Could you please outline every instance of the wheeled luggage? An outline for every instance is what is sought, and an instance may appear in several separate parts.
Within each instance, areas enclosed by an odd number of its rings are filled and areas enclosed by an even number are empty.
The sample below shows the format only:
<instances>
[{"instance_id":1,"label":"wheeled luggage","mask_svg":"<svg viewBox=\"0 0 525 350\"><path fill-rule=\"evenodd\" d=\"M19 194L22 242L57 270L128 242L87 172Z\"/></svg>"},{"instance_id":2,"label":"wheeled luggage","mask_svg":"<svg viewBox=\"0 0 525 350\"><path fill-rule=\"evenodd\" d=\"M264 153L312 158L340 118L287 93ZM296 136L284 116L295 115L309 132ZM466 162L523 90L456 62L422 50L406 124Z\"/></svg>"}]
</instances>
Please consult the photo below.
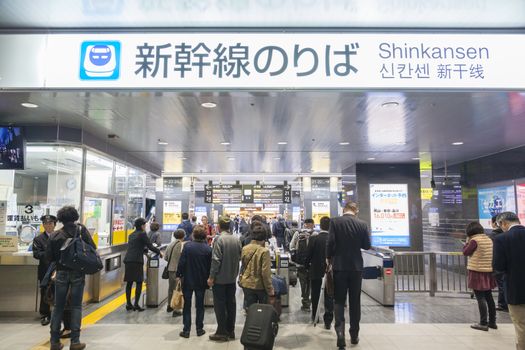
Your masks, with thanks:
<instances>
[{"instance_id":1,"label":"wheeled luggage","mask_svg":"<svg viewBox=\"0 0 525 350\"><path fill-rule=\"evenodd\" d=\"M245 350L269 350L273 349L275 338L278 332L278 318L277 313L273 306L266 304L252 304L248 309L244 326L240 341Z\"/></svg>"}]
</instances>

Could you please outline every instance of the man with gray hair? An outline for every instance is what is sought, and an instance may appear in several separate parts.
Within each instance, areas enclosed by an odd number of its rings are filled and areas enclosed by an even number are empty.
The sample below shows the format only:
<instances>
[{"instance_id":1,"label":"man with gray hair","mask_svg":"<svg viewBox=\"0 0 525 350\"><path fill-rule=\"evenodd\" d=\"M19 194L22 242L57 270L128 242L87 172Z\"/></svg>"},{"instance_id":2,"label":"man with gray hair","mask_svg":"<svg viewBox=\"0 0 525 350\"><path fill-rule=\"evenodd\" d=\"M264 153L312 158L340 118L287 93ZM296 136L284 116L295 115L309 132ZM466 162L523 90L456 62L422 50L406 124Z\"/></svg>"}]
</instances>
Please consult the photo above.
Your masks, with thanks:
<instances>
[{"instance_id":1,"label":"man with gray hair","mask_svg":"<svg viewBox=\"0 0 525 350\"><path fill-rule=\"evenodd\" d=\"M493 264L494 270L505 273L507 285L507 299L510 315L515 327L517 342L517 349L521 350L525 350L525 227L521 225L518 216L512 212L502 212L496 219L499 227L506 233L498 236L494 240L494 247Z\"/></svg>"}]
</instances>

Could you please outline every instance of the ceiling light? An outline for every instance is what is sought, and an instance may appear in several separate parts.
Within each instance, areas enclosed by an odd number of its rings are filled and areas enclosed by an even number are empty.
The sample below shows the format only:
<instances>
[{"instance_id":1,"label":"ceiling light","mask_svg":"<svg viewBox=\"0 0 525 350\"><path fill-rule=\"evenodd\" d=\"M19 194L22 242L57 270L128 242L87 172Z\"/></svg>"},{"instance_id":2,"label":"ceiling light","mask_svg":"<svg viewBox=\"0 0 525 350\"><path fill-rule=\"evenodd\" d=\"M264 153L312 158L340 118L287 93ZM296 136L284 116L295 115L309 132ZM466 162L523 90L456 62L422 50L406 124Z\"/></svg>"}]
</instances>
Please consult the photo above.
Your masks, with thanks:
<instances>
[{"instance_id":1,"label":"ceiling light","mask_svg":"<svg viewBox=\"0 0 525 350\"><path fill-rule=\"evenodd\" d=\"M368 157L370 158L367 158L367 160L372 161L376 159L377 158L372 157Z\"/></svg>"},{"instance_id":2,"label":"ceiling light","mask_svg":"<svg viewBox=\"0 0 525 350\"><path fill-rule=\"evenodd\" d=\"M287 145L287 142L283 141L281 141L277 143L279 144L277 145Z\"/></svg>"},{"instance_id":3,"label":"ceiling light","mask_svg":"<svg viewBox=\"0 0 525 350\"><path fill-rule=\"evenodd\" d=\"M20 104L22 105L20 106L22 106L26 108L36 108L40 107L36 104L25 102Z\"/></svg>"},{"instance_id":4,"label":"ceiling light","mask_svg":"<svg viewBox=\"0 0 525 350\"><path fill-rule=\"evenodd\" d=\"M218 105L216 103L212 102L205 102L201 103L201 106L205 108L214 108Z\"/></svg>"},{"instance_id":5,"label":"ceiling light","mask_svg":"<svg viewBox=\"0 0 525 350\"><path fill-rule=\"evenodd\" d=\"M388 108L395 107L399 106L399 102L393 101L387 101L389 102L385 102L380 105L384 108Z\"/></svg>"},{"instance_id":6,"label":"ceiling light","mask_svg":"<svg viewBox=\"0 0 525 350\"><path fill-rule=\"evenodd\" d=\"M189 158L185 157L181 157L178 159L182 160L186 160Z\"/></svg>"},{"instance_id":7,"label":"ceiling light","mask_svg":"<svg viewBox=\"0 0 525 350\"><path fill-rule=\"evenodd\" d=\"M223 142L219 143L222 145L230 145L230 142L225 141Z\"/></svg>"},{"instance_id":8,"label":"ceiling light","mask_svg":"<svg viewBox=\"0 0 525 350\"><path fill-rule=\"evenodd\" d=\"M164 145L162 146L168 145L168 142L164 141L163 142L160 138L158 141L159 146L160 145Z\"/></svg>"},{"instance_id":9,"label":"ceiling light","mask_svg":"<svg viewBox=\"0 0 525 350\"><path fill-rule=\"evenodd\" d=\"M325 159L330 159L330 156L323 156L320 158Z\"/></svg>"},{"instance_id":10,"label":"ceiling light","mask_svg":"<svg viewBox=\"0 0 525 350\"><path fill-rule=\"evenodd\" d=\"M452 145L459 146L459 145L463 145L464 143L460 141L456 141L458 142L453 142Z\"/></svg>"},{"instance_id":11,"label":"ceiling light","mask_svg":"<svg viewBox=\"0 0 525 350\"><path fill-rule=\"evenodd\" d=\"M280 160L282 158L278 157L275 157L272 159L276 160Z\"/></svg>"},{"instance_id":12,"label":"ceiling light","mask_svg":"<svg viewBox=\"0 0 525 350\"><path fill-rule=\"evenodd\" d=\"M420 160L420 158L418 157L413 157L412 160Z\"/></svg>"},{"instance_id":13,"label":"ceiling light","mask_svg":"<svg viewBox=\"0 0 525 350\"><path fill-rule=\"evenodd\" d=\"M236 159L233 157L228 157L227 159L230 161L234 161Z\"/></svg>"},{"instance_id":14,"label":"ceiling light","mask_svg":"<svg viewBox=\"0 0 525 350\"><path fill-rule=\"evenodd\" d=\"M347 142L339 142L339 145L345 146L343 145L348 145L351 143Z\"/></svg>"}]
</instances>

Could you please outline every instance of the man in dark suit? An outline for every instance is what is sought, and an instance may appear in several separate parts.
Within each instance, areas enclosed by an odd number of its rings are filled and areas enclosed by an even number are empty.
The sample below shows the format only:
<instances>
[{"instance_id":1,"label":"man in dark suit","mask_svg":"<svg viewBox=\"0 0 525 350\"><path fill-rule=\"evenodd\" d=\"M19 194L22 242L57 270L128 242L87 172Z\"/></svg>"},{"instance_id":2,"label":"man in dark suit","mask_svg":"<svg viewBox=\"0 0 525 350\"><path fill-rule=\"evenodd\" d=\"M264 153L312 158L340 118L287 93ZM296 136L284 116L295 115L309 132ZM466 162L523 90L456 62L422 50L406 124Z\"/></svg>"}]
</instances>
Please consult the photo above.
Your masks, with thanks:
<instances>
[{"instance_id":1,"label":"man in dark suit","mask_svg":"<svg viewBox=\"0 0 525 350\"><path fill-rule=\"evenodd\" d=\"M46 255L49 238L54 231L58 219L52 215L43 215L41 219L44 230L44 232L33 239L33 255L35 259L39 260L38 273L38 279L40 283L45 275L49 267L50 263ZM40 288L40 300L39 311L41 318L41 324L44 326L49 325L51 313L50 307L46 300L46 288Z\"/></svg>"},{"instance_id":2,"label":"man in dark suit","mask_svg":"<svg viewBox=\"0 0 525 350\"><path fill-rule=\"evenodd\" d=\"M349 299L350 336L352 345L358 344L359 325L361 314L361 307L360 298L362 281L363 261L361 253L361 249L368 250L371 246L369 232L367 224L356 217L358 211L358 207L356 203L351 202L346 204L342 217L334 218L330 220L329 232L326 250L327 263L332 266L334 277L335 323L335 328L337 336L337 345L340 350L345 349L346 345L344 336L345 328L344 307L347 294Z\"/></svg>"},{"instance_id":3,"label":"man in dark suit","mask_svg":"<svg viewBox=\"0 0 525 350\"><path fill-rule=\"evenodd\" d=\"M525 248L525 227L521 225L518 216L512 212L504 212L497 216L498 225L505 233L498 236L494 239L494 243L493 266L495 271L502 272L506 274L507 292L507 299L510 315L515 327L515 331L517 339L518 349L525 349Z\"/></svg>"},{"instance_id":4,"label":"man in dark suit","mask_svg":"<svg viewBox=\"0 0 525 350\"><path fill-rule=\"evenodd\" d=\"M318 308L322 284L322 280L325 275L326 269L326 245L328 237L328 233L330 222L330 218L325 216L320 219L320 232L311 236L308 245L308 254L306 264L311 282L312 319L312 321L316 321L315 318ZM324 297L324 323L326 329L330 329L333 318L333 311L334 305L333 296L329 295L325 290Z\"/></svg>"}]
</instances>

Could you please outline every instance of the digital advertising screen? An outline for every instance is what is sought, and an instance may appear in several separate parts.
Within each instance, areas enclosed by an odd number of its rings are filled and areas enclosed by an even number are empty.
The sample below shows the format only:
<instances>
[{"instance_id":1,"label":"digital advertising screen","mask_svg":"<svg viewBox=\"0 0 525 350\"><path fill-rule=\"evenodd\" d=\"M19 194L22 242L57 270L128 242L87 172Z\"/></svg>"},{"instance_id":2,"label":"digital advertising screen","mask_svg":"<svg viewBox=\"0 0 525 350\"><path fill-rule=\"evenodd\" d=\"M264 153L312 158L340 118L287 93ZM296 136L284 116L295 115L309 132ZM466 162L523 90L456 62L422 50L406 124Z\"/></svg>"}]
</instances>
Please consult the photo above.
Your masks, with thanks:
<instances>
[{"instance_id":1,"label":"digital advertising screen","mask_svg":"<svg viewBox=\"0 0 525 350\"><path fill-rule=\"evenodd\" d=\"M525 180L523 180L516 183L516 193L517 199L516 197L517 207L517 214L519 218L521 223L525 223Z\"/></svg>"},{"instance_id":2,"label":"digital advertising screen","mask_svg":"<svg viewBox=\"0 0 525 350\"><path fill-rule=\"evenodd\" d=\"M501 212L508 211L516 212L516 199L513 185L502 185L502 186L478 188L478 210L479 220L482 226L487 229L491 229L491 218Z\"/></svg>"},{"instance_id":3,"label":"digital advertising screen","mask_svg":"<svg viewBox=\"0 0 525 350\"><path fill-rule=\"evenodd\" d=\"M410 246L409 214L408 193L408 189L407 184L370 184L370 200L371 220L372 246L406 247Z\"/></svg>"},{"instance_id":4,"label":"digital advertising screen","mask_svg":"<svg viewBox=\"0 0 525 350\"><path fill-rule=\"evenodd\" d=\"M24 160L25 156L24 139L22 133L22 129L19 127L0 127L0 170L17 169L24 169Z\"/></svg>"}]
</instances>

